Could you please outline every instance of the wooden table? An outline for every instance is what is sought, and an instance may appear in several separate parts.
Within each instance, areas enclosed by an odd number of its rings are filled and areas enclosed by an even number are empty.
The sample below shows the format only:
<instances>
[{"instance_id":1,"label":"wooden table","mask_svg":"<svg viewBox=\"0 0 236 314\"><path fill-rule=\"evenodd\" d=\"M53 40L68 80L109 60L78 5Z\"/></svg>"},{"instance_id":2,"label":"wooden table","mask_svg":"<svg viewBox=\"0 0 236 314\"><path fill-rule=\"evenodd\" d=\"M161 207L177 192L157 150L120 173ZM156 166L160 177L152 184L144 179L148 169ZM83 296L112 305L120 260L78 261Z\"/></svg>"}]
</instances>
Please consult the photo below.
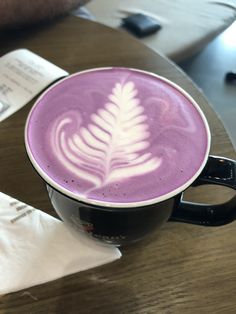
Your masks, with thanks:
<instances>
[{"instance_id":1,"label":"wooden table","mask_svg":"<svg viewBox=\"0 0 236 314\"><path fill-rule=\"evenodd\" d=\"M94 313L111 314L130 313L138 314L145 313L206 313L233 314L236 310L236 222L216 229L176 223L167 223L162 230L139 243L121 250L123 255L119 261L94 269L73 275L42 285L22 291L0 297L0 313L32 314L45 313ZM157 73L174 81L188 91L197 101L207 116L212 131L212 153L235 158L235 152L222 125L204 97L188 78L172 63L123 32L116 31L96 23L72 17L67 17L42 27L0 35L1 42L0 55L18 48L27 48L58 65L71 73L84 69L101 66L129 66ZM23 142L23 130L26 117L33 103L32 102L0 124L0 190L12 196L54 215L55 214L49 202L44 185L27 160ZM210 188L205 187L189 189L185 198L196 201L216 203L227 200L232 195L232 191L218 187Z\"/></svg>"}]
</instances>

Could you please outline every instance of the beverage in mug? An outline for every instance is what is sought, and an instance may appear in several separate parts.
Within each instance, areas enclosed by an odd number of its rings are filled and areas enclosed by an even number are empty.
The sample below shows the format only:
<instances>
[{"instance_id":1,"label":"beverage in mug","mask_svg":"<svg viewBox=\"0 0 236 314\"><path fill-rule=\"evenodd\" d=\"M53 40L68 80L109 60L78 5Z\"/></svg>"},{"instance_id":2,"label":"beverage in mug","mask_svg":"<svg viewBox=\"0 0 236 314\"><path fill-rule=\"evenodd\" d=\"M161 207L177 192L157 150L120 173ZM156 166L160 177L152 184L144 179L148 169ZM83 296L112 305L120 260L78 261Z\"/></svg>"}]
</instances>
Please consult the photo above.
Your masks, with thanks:
<instances>
[{"instance_id":1,"label":"beverage in mug","mask_svg":"<svg viewBox=\"0 0 236 314\"><path fill-rule=\"evenodd\" d=\"M184 91L173 83L154 74L138 70L125 68L101 68L81 72L73 75L54 85L39 98L29 114L25 131L25 142L28 155L34 167L47 184L52 203L59 215L67 223L91 236L117 245L137 240L169 219L174 210L181 205L181 193L198 179L209 159L210 133L206 118L194 100Z\"/></svg>"}]
</instances>

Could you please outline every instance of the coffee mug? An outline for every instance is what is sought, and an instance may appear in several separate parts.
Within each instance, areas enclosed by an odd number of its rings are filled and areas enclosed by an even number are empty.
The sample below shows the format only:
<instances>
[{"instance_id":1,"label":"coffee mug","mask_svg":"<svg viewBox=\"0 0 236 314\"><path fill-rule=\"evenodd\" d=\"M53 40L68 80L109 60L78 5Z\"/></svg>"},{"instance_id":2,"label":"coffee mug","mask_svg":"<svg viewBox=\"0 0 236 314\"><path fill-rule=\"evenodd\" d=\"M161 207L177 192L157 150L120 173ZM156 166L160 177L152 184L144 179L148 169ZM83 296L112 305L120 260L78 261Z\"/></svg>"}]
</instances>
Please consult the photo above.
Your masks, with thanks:
<instances>
[{"instance_id":1,"label":"coffee mug","mask_svg":"<svg viewBox=\"0 0 236 314\"><path fill-rule=\"evenodd\" d=\"M71 228L92 238L118 246L138 241L168 221L176 221L209 226L218 226L234 221L236 213L236 197L221 205L207 205L182 201L183 193L188 187L206 184L219 184L236 190L236 161L221 157L209 156L210 144L210 130L205 116L193 98L181 88L172 82L155 74L136 69L112 67L91 69L74 74L60 81L44 92L31 109L26 122L25 131L25 145L28 156L34 168L46 183L49 196L53 206L61 219Z\"/></svg>"}]
</instances>

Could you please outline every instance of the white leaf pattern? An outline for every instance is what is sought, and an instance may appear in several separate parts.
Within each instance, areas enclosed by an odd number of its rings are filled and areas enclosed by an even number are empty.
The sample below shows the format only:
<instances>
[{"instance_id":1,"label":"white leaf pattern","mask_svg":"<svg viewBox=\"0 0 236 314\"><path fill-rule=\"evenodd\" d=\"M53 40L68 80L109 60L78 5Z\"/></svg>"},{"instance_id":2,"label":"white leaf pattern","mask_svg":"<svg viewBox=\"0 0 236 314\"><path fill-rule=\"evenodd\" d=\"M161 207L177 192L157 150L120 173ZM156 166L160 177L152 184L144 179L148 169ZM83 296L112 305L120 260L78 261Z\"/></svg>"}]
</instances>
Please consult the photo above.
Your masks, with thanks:
<instances>
[{"instance_id":1,"label":"white leaf pattern","mask_svg":"<svg viewBox=\"0 0 236 314\"><path fill-rule=\"evenodd\" d=\"M81 121L73 115L64 115L63 118L54 123L51 134L51 139L54 149L54 153L57 159L70 171L79 178L89 181L93 186L88 192L114 182L125 180L131 177L143 175L153 171L159 167L161 163L161 159L157 157L153 157L150 152L144 152L150 145L148 139L150 135L148 125L144 122L148 119L144 113L144 108L140 105L140 101L137 97L138 93L133 82L130 81L124 84L116 83L112 90L112 94L108 96L109 101L105 105L90 116L90 122L87 127L81 126ZM72 125L76 125L75 129L72 134L65 131Z\"/></svg>"}]
</instances>

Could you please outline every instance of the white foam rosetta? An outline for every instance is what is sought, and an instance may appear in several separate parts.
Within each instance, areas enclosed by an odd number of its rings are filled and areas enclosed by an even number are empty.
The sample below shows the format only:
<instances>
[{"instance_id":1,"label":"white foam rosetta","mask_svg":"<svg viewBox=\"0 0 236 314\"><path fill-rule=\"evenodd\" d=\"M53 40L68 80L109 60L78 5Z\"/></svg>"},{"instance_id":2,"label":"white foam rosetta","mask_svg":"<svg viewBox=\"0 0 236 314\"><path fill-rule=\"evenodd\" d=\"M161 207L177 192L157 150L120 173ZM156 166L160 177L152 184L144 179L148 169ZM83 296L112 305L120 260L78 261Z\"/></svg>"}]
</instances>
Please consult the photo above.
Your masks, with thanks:
<instances>
[{"instance_id":1,"label":"white foam rosetta","mask_svg":"<svg viewBox=\"0 0 236 314\"><path fill-rule=\"evenodd\" d=\"M86 127L82 126L80 111L76 112L65 114L59 119L55 121L51 130L51 141L53 150L56 158L71 172L79 178L89 181L92 185L92 189L100 188L108 184L124 180L131 177L143 175L157 169L160 165L161 159L157 157L153 157L150 152L144 152L148 148L150 144L148 140L150 136L148 124L146 123L147 117L144 113L144 108L140 105L140 101L137 97L137 91L133 82L129 81L124 84L116 83L111 93L108 97L109 101L105 105L90 116L90 121Z\"/></svg>"}]
</instances>

